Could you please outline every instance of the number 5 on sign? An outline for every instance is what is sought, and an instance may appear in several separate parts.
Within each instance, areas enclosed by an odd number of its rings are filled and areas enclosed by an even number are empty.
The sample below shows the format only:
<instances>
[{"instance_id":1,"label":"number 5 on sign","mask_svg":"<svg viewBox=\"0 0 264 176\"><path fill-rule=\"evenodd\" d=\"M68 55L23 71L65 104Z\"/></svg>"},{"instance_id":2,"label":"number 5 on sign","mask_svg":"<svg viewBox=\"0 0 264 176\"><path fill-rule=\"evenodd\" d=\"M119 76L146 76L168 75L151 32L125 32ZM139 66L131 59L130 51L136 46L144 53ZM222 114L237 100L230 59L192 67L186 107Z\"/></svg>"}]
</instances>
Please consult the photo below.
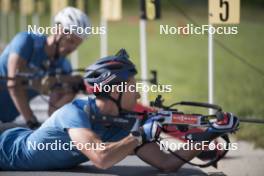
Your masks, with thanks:
<instances>
[{"instance_id":1,"label":"number 5 on sign","mask_svg":"<svg viewBox=\"0 0 264 176\"><path fill-rule=\"evenodd\" d=\"M240 0L208 0L209 4L209 24L238 24L240 21Z\"/></svg>"}]
</instances>

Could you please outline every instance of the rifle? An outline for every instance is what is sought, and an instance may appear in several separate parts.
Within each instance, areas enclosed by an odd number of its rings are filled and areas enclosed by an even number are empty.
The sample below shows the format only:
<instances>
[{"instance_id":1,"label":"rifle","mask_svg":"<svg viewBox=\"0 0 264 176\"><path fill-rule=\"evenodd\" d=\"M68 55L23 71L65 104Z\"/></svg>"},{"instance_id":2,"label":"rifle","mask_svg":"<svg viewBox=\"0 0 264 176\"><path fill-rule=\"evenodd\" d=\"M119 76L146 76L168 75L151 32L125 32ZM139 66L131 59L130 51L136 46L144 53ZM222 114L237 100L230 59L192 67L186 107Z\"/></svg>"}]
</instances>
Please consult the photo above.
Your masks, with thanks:
<instances>
[{"instance_id":1,"label":"rifle","mask_svg":"<svg viewBox=\"0 0 264 176\"><path fill-rule=\"evenodd\" d=\"M201 137L204 131L202 128L212 127L215 121L220 123L226 119L227 113L223 112L221 107L217 105L197 102L188 102L184 101L175 103L166 107L163 103L164 101L160 95L159 95L154 102L151 102L151 106L159 109L159 111L142 111L122 112L119 117L113 117L109 116L100 118L92 118L91 120L101 123L114 124L129 131L137 120L142 125L148 119L154 116L158 116L159 115L163 117L158 121L162 126L162 131L186 142L188 140ZM5 78L8 79L21 79L19 85L23 85L27 87L32 87L39 90L43 93L47 93L52 90L67 90L68 87L69 90L84 91L84 87L80 75L78 78L70 75L65 75L60 72L45 72L41 74L39 72L35 73L20 72L16 78ZM193 113L185 113L172 107L180 105L187 106L210 108L215 110L214 114L205 115ZM216 167L218 161L225 156L228 151L227 147L223 152L213 157L210 161L205 164L197 164L189 162L180 156L169 150L167 150L181 160L194 166L205 167L212 165ZM230 142L228 135L234 131L230 131L221 136L228 145ZM143 80L157 84L156 72L152 72L153 78L149 80ZM245 119L240 119L241 122L253 122L264 123L259 120L257 121ZM154 142L160 143L160 139L158 139ZM76 71L84 71L84 69L79 69ZM205 151L201 153L202 155L208 151Z\"/></svg>"},{"instance_id":2,"label":"rifle","mask_svg":"<svg viewBox=\"0 0 264 176\"><path fill-rule=\"evenodd\" d=\"M9 87L11 86L8 86L1 89L9 89L17 87L26 89L30 88L35 90L41 94L47 95L51 92L62 92L66 93L84 91L85 89L82 80L82 76L80 75L70 75L63 72L59 69L53 70L45 70L47 71L40 70L36 70L29 68L23 68L18 72L14 78L4 77L6 76L0 76L0 80L12 80L16 81L15 86ZM71 72L81 71L80 69L76 70L74 70Z\"/></svg>"},{"instance_id":3,"label":"rifle","mask_svg":"<svg viewBox=\"0 0 264 176\"><path fill-rule=\"evenodd\" d=\"M99 123L104 123L113 124L122 128L126 130L130 130L135 123L137 122L139 126L143 125L146 120L155 116L161 116L162 118L156 120L161 124L162 132L180 140L184 142L191 140L203 140L203 135L206 129L210 127L214 127L214 125L223 123L227 120L229 113L222 111L222 107L218 105L206 103L196 102L188 102L184 101L171 104L173 105L165 106L163 103L164 101L160 95L154 101L150 103L152 108L153 107L159 110L155 110L139 106L137 107L138 111L125 111L121 113L119 117L104 116L100 118L98 117L90 119ZM173 152L172 150L168 149L168 151L176 157L185 162L195 166L204 167L212 166L217 167L217 162L225 156L229 150L230 143L229 134L233 133L237 130L230 130L227 127L223 128L219 128L219 132L224 134L211 142L217 143L220 138L225 142L227 147L221 151L219 150L211 151L209 150L203 151L197 157L203 160L210 160L204 164L198 164L190 162ZM174 108L174 106L189 106L196 107L209 108L214 109L215 113L206 115L194 113L185 113ZM159 144L162 139L161 135L160 137L154 141ZM248 122L248 119L240 119L241 122ZM256 121L259 123L262 121Z\"/></svg>"},{"instance_id":4,"label":"rifle","mask_svg":"<svg viewBox=\"0 0 264 176\"><path fill-rule=\"evenodd\" d=\"M30 88L35 90L42 94L46 95L53 91L72 92L72 91L76 93L80 92L85 94L85 87L83 82L82 77L80 74L74 75L65 74L64 72L59 69L53 70L51 70L47 69L47 70L27 68L23 68L18 72L14 78L10 78L6 76L1 76L0 74L0 80L15 80L16 82L16 86L2 88L3 89L8 88L8 89L17 87L24 88ZM136 80L140 81L144 81L149 82L152 84L157 84L157 71L155 70L151 70L151 72L152 78L146 80L138 79ZM72 70L72 73L81 72L85 72L85 68L79 68ZM1 90L1 86L0 89Z\"/></svg>"}]
</instances>

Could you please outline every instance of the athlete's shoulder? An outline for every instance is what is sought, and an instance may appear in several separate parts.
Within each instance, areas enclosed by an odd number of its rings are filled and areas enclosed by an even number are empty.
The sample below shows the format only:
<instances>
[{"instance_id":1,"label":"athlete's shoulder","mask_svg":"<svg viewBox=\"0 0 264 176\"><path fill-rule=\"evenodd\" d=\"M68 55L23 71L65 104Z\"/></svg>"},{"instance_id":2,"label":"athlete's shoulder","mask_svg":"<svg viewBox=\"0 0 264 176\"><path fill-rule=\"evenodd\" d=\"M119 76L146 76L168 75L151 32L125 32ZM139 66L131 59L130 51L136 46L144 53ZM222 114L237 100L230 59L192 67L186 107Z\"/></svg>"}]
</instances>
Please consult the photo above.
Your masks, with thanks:
<instances>
[{"instance_id":1,"label":"athlete's shoulder","mask_svg":"<svg viewBox=\"0 0 264 176\"><path fill-rule=\"evenodd\" d=\"M26 43L33 42L32 34L27 32L20 32L16 34L12 41L12 43Z\"/></svg>"},{"instance_id":2,"label":"athlete's shoulder","mask_svg":"<svg viewBox=\"0 0 264 176\"><path fill-rule=\"evenodd\" d=\"M30 32L22 31L24 32L21 32L17 33L15 37L14 38L14 39L18 39L23 41L24 40L29 40L33 41L38 40L46 40L47 36L40 34L38 34Z\"/></svg>"},{"instance_id":3,"label":"athlete's shoulder","mask_svg":"<svg viewBox=\"0 0 264 176\"><path fill-rule=\"evenodd\" d=\"M15 35L15 36L9 44L8 47L8 52L11 53L15 53L19 55L19 56L25 60L29 61L33 52L34 45L34 41L31 35L32 34L30 34L26 32L20 32Z\"/></svg>"},{"instance_id":4,"label":"athlete's shoulder","mask_svg":"<svg viewBox=\"0 0 264 176\"><path fill-rule=\"evenodd\" d=\"M46 40L47 38L47 36L42 34L34 33L28 33L28 35L30 35L33 39L34 40Z\"/></svg>"},{"instance_id":5,"label":"athlete's shoulder","mask_svg":"<svg viewBox=\"0 0 264 176\"><path fill-rule=\"evenodd\" d=\"M63 129L68 128L78 128L76 127L85 128L89 128L91 127L89 119L89 115L86 113L84 108L86 103L79 99L77 99L73 101L72 102L65 105L53 113L53 115L49 118L53 119L55 126L63 128Z\"/></svg>"},{"instance_id":6,"label":"athlete's shoulder","mask_svg":"<svg viewBox=\"0 0 264 176\"><path fill-rule=\"evenodd\" d=\"M64 114L65 116L65 114L73 116L80 115L84 115L85 113L85 106L87 103L87 99L86 101L82 99L76 99L71 102L58 109L55 113L58 112L58 114L62 115Z\"/></svg>"},{"instance_id":7,"label":"athlete's shoulder","mask_svg":"<svg viewBox=\"0 0 264 176\"><path fill-rule=\"evenodd\" d=\"M85 114L85 117L87 114L86 109L89 104L89 99L92 99L89 97L90 98L84 97L86 98L77 98L75 99L71 102L66 104L57 110L51 115L54 116L63 116L67 114L68 115L73 115L71 114L77 115L77 114L81 115Z\"/></svg>"},{"instance_id":8,"label":"athlete's shoulder","mask_svg":"<svg viewBox=\"0 0 264 176\"><path fill-rule=\"evenodd\" d=\"M88 98L77 98L73 100L71 104L77 108L82 110L85 111L85 106L89 104L88 102Z\"/></svg>"}]
</instances>

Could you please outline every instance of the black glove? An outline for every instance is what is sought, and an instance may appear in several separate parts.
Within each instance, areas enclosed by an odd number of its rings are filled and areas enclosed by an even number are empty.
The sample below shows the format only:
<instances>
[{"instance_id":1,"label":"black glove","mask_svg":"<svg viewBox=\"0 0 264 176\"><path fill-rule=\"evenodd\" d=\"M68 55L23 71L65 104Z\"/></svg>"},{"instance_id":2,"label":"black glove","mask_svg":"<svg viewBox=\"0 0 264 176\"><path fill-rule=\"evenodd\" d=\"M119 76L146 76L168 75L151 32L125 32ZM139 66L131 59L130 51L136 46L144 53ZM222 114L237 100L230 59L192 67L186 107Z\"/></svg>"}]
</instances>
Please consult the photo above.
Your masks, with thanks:
<instances>
[{"instance_id":1,"label":"black glove","mask_svg":"<svg viewBox=\"0 0 264 176\"><path fill-rule=\"evenodd\" d=\"M41 126L41 122L40 124L35 116L34 115L31 119L26 122L27 126L31 129L34 130Z\"/></svg>"}]
</instances>

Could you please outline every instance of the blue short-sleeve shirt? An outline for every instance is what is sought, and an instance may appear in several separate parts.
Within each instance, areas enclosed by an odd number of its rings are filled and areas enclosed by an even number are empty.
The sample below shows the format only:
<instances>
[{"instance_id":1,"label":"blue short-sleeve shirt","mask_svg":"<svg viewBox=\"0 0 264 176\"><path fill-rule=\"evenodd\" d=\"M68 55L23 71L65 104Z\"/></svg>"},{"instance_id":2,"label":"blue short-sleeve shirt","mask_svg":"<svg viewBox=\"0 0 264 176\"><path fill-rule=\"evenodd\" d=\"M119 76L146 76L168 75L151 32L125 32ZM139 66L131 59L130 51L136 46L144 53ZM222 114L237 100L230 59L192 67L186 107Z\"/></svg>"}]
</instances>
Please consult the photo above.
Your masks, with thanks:
<instances>
[{"instance_id":1,"label":"blue short-sleeve shirt","mask_svg":"<svg viewBox=\"0 0 264 176\"><path fill-rule=\"evenodd\" d=\"M73 167L88 160L88 158L75 148L68 150L62 147L63 144L68 146L71 142L67 129L72 128L85 128L90 129L100 137L105 142L116 141L120 140L128 135L130 132L116 126L106 127L101 124L95 123L90 119L91 115L101 116L95 103L95 99L89 98L87 100L77 99L54 112L52 116L42 124L40 128L34 131L24 128L15 128L6 131L0 135L0 168L4 170L41 170L64 169ZM41 148L33 147L39 145L42 147L52 143L57 143L57 150L54 150L50 147L40 150ZM92 110L89 112L85 111L85 106L88 106ZM58 149L60 145L62 149Z\"/></svg>"}]
</instances>

